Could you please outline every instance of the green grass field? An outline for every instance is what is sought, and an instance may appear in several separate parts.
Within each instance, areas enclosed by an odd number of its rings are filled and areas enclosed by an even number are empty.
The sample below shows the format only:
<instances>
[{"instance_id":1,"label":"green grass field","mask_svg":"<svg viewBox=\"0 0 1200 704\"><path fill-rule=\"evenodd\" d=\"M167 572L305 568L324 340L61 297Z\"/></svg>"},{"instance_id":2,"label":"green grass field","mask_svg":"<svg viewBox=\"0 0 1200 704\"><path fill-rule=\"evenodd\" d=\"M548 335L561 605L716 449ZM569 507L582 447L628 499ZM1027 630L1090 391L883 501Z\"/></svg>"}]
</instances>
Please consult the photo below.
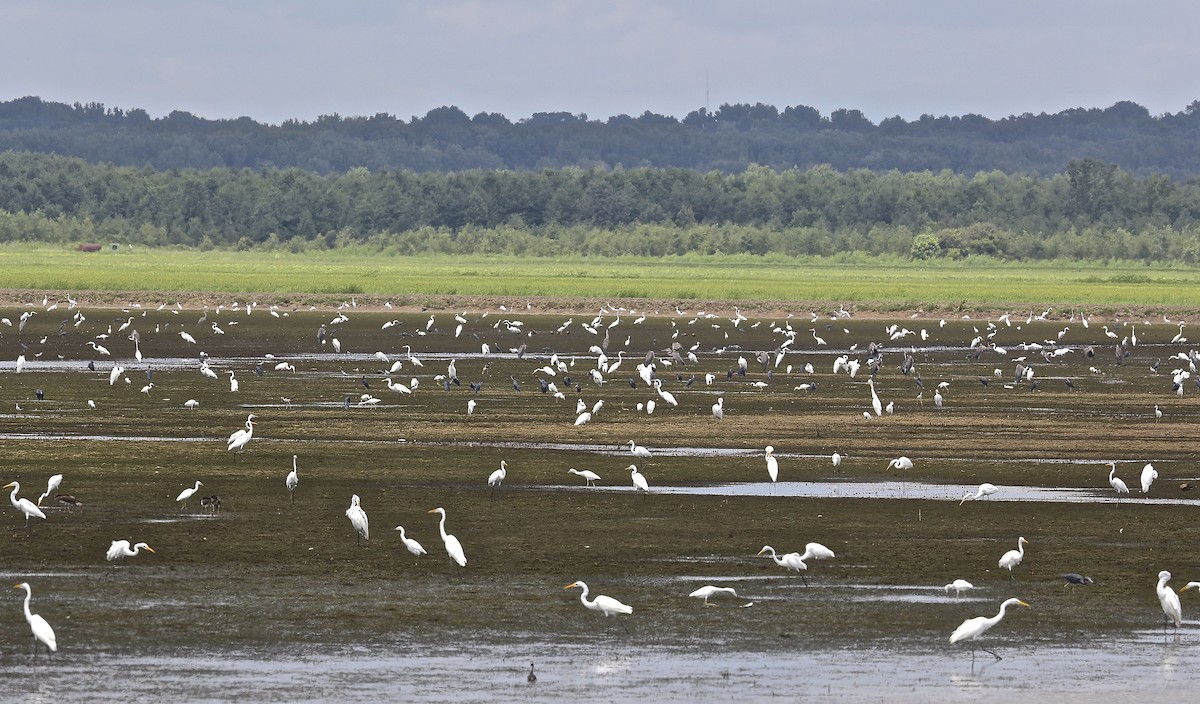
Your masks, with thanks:
<instances>
[{"instance_id":1,"label":"green grass field","mask_svg":"<svg viewBox=\"0 0 1200 704\"><path fill-rule=\"evenodd\" d=\"M609 259L587 258L456 257L446 256L392 257L340 251L305 254L137 249L117 252L81 253L64 249L0 247L0 276L5 288L22 289L288 294L293 293L380 296L512 296L808 302L841 302L880 310L1005 308L1054 304L1116 309L1122 306L1188 308L1200 305L1200 268L1149 268L1140 264L1057 262L1017 263L974 260L930 264L862 256L794 259L779 257L715 256L657 259L625 257Z\"/></svg>"}]
</instances>

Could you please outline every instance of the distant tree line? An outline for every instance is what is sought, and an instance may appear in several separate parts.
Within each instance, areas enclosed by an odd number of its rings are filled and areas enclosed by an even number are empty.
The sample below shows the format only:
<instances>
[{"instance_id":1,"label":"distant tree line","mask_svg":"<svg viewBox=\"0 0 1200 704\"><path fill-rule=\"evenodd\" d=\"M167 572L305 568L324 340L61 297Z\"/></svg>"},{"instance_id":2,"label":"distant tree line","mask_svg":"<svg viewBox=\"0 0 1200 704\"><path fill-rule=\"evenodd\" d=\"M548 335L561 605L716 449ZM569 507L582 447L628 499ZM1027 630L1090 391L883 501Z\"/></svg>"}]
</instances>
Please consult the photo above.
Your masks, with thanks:
<instances>
[{"instance_id":1,"label":"distant tree line","mask_svg":"<svg viewBox=\"0 0 1200 704\"><path fill-rule=\"evenodd\" d=\"M279 125L261 124L248 117L211 121L180 110L156 119L141 109L123 109L96 103L68 105L27 97L0 103L0 151L28 151L75 156L91 162L159 169L300 169L321 174L345 173L360 166L371 171L454 172L476 170L538 171L565 168L679 168L703 172L740 173L757 164L781 171L827 165L838 171L857 170L923 172L1059 174L1074 160L1088 158L1111 164L1140 177L1159 173L1179 180L1200 176L1200 100L1178 113L1153 116L1142 106L1125 100L1104 109L1071 109L1052 114L1024 114L996 120L977 115L882 119L877 125L855 109L839 109L825 116L813 107L736 104L695 110L682 119L646 112L638 116L620 115L601 121L565 112L538 113L515 122L498 113L467 114L450 105L406 121L389 114L349 117L324 115L309 123L292 119Z\"/></svg>"},{"instance_id":2,"label":"distant tree line","mask_svg":"<svg viewBox=\"0 0 1200 704\"><path fill-rule=\"evenodd\" d=\"M1115 165L1089 159L1072 161L1062 173L1041 177L990 171L970 176L951 172L839 171L826 166L779 171L758 165L730 174L677 168L498 170L471 170L446 174L360 168L323 175L300 169L158 169L89 163L81 159L41 154L0 152L0 242L32 241L68 244L93 240L165 246L308 250L356 246L405 255L418 252L610 255L716 253L811 255L860 252L929 258L985 255L1010 259L1137 259L1147 261L1200 262L1200 181L1177 182L1163 175L1138 177Z\"/></svg>"}]
</instances>

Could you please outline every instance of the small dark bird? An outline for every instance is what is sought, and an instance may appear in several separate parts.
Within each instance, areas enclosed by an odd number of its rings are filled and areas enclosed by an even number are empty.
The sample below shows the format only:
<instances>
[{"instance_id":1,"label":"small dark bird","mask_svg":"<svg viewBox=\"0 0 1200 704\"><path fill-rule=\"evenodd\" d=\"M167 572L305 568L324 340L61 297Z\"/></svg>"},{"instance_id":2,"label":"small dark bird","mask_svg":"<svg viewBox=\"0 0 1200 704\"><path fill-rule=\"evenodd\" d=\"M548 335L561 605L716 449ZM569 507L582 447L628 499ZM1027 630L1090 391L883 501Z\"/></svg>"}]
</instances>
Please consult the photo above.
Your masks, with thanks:
<instances>
[{"instance_id":1,"label":"small dark bird","mask_svg":"<svg viewBox=\"0 0 1200 704\"><path fill-rule=\"evenodd\" d=\"M530 683L534 683L537 681L537 677L534 671L534 666L531 662L530 670L527 676L527 681Z\"/></svg>"},{"instance_id":2,"label":"small dark bird","mask_svg":"<svg viewBox=\"0 0 1200 704\"><path fill-rule=\"evenodd\" d=\"M35 391L36 398L40 401L44 399L45 394L44 389L39 387Z\"/></svg>"},{"instance_id":3,"label":"small dark bird","mask_svg":"<svg viewBox=\"0 0 1200 704\"><path fill-rule=\"evenodd\" d=\"M323 323L318 329L316 334L316 338L319 344L324 344L326 337L326 327Z\"/></svg>"},{"instance_id":4,"label":"small dark bird","mask_svg":"<svg viewBox=\"0 0 1200 704\"><path fill-rule=\"evenodd\" d=\"M265 371L261 362L257 363L254 370L256 375L261 378L265 375Z\"/></svg>"},{"instance_id":5,"label":"small dark bird","mask_svg":"<svg viewBox=\"0 0 1200 704\"><path fill-rule=\"evenodd\" d=\"M989 379L986 377L980 377L979 380L980 382L983 387L987 387L989 383Z\"/></svg>"},{"instance_id":6,"label":"small dark bird","mask_svg":"<svg viewBox=\"0 0 1200 704\"><path fill-rule=\"evenodd\" d=\"M520 383L515 377L510 375L511 382L513 387L515 391L519 392L523 391Z\"/></svg>"},{"instance_id":7,"label":"small dark bird","mask_svg":"<svg viewBox=\"0 0 1200 704\"><path fill-rule=\"evenodd\" d=\"M57 494L54 499L61 504L67 506L69 513L72 509L72 507L80 507L82 511L84 505L82 502L78 501L76 497L72 495L62 494Z\"/></svg>"},{"instance_id":8,"label":"small dark bird","mask_svg":"<svg viewBox=\"0 0 1200 704\"><path fill-rule=\"evenodd\" d=\"M89 371L96 371L94 361L89 361L88 366Z\"/></svg>"},{"instance_id":9,"label":"small dark bird","mask_svg":"<svg viewBox=\"0 0 1200 704\"><path fill-rule=\"evenodd\" d=\"M1072 390L1074 390L1075 387L1072 379L1068 378L1066 380L1065 378L1065 383L1068 388Z\"/></svg>"},{"instance_id":10,"label":"small dark bird","mask_svg":"<svg viewBox=\"0 0 1200 704\"><path fill-rule=\"evenodd\" d=\"M637 388L637 384L635 378L630 377L628 380L630 387L635 389Z\"/></svg>"},{"instance_id":11,"label":"small dark bird","mask_svg":"<svg viewBox=\"0 0 1200 704\"><path fill-rule=\"evenodd\" d=\"M483 385L483 382L471 382L469 385L473 393L477 396Z\"/></svg>"},{"instance_id":12,"label":"small dark bird","mask_svg":"<svg viewBox=\"0 0 1200 704\"><path fill-rule=\"evenodd\" d=\"M1092 578L1075 573L1066 573L1059 576L1066 581L1064 585L1087 585L1095 583Z\"/></svg>"},{"instance_id":13,"label":"small dark bird","mask_svg":"<svg viewBox=\"0 0 1200 704\"><path fill-rule=\"evenodd\" d=\"M1030 384L1029 390L1031 391L1035 391L1039 390L1040 386L1040 381L1035 381Z\"/></svg>"}]
</instances>

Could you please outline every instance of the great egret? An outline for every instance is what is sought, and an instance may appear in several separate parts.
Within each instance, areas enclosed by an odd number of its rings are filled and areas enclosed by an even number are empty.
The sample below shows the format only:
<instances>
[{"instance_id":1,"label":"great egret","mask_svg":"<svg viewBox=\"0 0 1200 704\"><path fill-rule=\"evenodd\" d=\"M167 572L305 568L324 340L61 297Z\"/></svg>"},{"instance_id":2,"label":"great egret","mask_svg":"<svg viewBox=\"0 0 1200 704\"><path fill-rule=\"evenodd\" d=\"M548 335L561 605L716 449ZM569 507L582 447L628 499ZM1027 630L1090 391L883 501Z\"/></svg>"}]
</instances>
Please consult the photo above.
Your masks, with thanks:
<instances>
[{"instance_id":1,"label":"great egret","mask_svg":"<svg viewBox=\"0 0 1200 704\"><path fill-rule=\"evenodd\" d=\"M413 555L418 556L427 554L426 550L423 547L417 540L406 537L404 526L396 526L395 531L399 531L401 540L407 550Z\"/></svg>"},{"instance_id":2,"label":"great egret","mask_svg":"<svg viewBox=\"0 0 1200 704\"><path fill-rule=\"evenodd\" d=\"M906 456L902 456L890 461L887 469L909 470L914 467L913 461Z\"/></svg>"},{"instance_id":3,"label":"great egret","mask_svg":"<svg viewBox=\"0 0 1200 704\"><path fill-rule=\"evenodd\" d=\"M194 487L181 491L176 498L176 501L181 503L181 510L186 507L186 503L198 490L202 483L201 481L196 481Z\"/></svg>"},{"instance_id":4,"label":"great egret","mask_svg":"<svg viewBox=\"0 0 1200 704\"><path fill-rule=\"evenodd\" d=\"M973 589L974 585L968 581L960 578L961 579L956 579L951 583L945 585L944 590L947 594L952 589L956 591L956 596L961 596L962 591Z\"/></svg>"},{"instance_id":5,"label":"great egret","mask_svg":"<svg viewBox=\"0 0 1200 704\"><path fill-rule=\"evenodd\" d=\"M1010 570L1010 578L1012 578L1012 570L1021 563L1024 555L1024 545L1029 543L1024 537L1020 537L1018 541L1018 549L1005 552L998 562L998 567Z\"/></svg>"},{"instance_id":6,"label":"great egret","mask_svg":"<svg viewBox=\"0 0 1200 704\"><path fill-rule=\"evenodd\" d=\"M1189 582L1178 590L1181 595L1183 592L1194 588L1200 591L1200 582L1195 581Z\"/></svg>"},{"instance_id":7,"label":"great egret","mask_svg":"<svg viewBox=\"0 0 1200 704\"><path fill-rule=\"evenodd\" d=\"M1029 608L1029 604L1017 598L1010 598L1002 603L997 614L991 618L981 616L965 620L951 635L949 639L950 644L966 640L974 641L991 628L1000 622L1004 616L1008 607L1017 605ZM1003 659L990 650L980 648L990 654L998 660ZM974 649L972 649L972 659L974 659Z\"/></svg>"},{"instance_id":8,"label":"great egret","mask_svg":"<svg viewBox=\"0 0 1200 704\"><path fill-rule=\"evenodd\" d=\"M59 488L63 479L63 474L55 474L50 477L48 481L48 487L46 491L40 495L37 501L37 505L40 507L44 499L49 496Z\"/></svg>"},{"instance_id":9,"label":"great egret","mask_svg":"<svg viewBox=\"0 0 1200 704\"><path fill-rule=\"evenodd\" d=\"M765 459L767 471L770 479L773 485L777 481L778 473L778 462L774 455L774 447L769 445L765 449Z\"/></svg>"},{"instance_id":10,"label":"great egret","mask_svg":"<svg viewBox=\"0 0 1200 704\"><path fill-rule=\"evenodd\" d=\"M723 404L724 406L724 401L723 397L718 397L717 402L712 405L711 409L713 417L718 420L722 420L724 415Z\"/></svg>"},{"instance_id":11,"label":"great egret","mask_svg":"<svg viewBox=\"0 0 1200 704\"><path fill-rule=\"evenodd\" d=\"M1177 630L1182 625L1182 614L1181 605L1178 595L1166 585L1172 576L1170 571L1159 571L1159 580L1156 587L1157 596L1167 622L1172 622ZM1192 585L1188 584L1184 589Z\"/></svg>"},{"instance_id":12,"label":"great egret","mask_svg":"<svg viewBox=\"0 0 1200 704\"><path fill-rule=\"evenodd\" d=\"M227 451L242 450L251 440L253 436L253 425L252 421L256 418L256 414L250 413L245 422L245 428L237 430L229 436L227 443Z\"/></svg>"},{"instance_id":13,"label":"great egret","mask_svg":"<svg viewBox=\"0 0 1200 704\"><path fill-rule=\"evenodd\" d=\"M631 455L632 454L637 457L648 458L652 457L650 451L644 446L637 445L635 441L629 441Z\"/></svg>"},{"instance_id":14,"label":"great egret","mask_svg":"<svg viewBox=\"0 0 1200 704\"><path fill-rule=\"evenodd\" d=\"M26 528L31 530L30 518L35 516L46 520L46 515L32 502L25 498L17 499L17 494L20 490L20 486L19 482L15 481L4 486L3 489L13 488L10 496L10 500L13 506L25 515L26 523Z\"/></svg>"},{"instance_id":15,"label":"great egret","mask_svg":"<svg viewBox=\"0 0 1200 704\"><path fill-rule=\"evenodd\" d=\"M87 344L91 346L95 351L101 355L106 356L111 356L110 351L105 347L99 345L93 341L88 341Z\"/></svg>"},{"instance_id":16,"label":"great egret","mask_svg":"<svg viewBox=\"0 0 1200 704\"><path fill-rule=\"evenodd\" d=\"M635 489L635 494L639 491L644 492L648 497L649 491L648 483L644 476L638 470L636 466L631 464L627 468L631 473L631 479Z\"/></svg>"},{"instance_id":17,"label":"great egret","mask_svg":"<svg viewBox=\"0 0 1200 704\"><path fill-rule=\"evenodd\" d=\"M882 415L882 404L876 392L874 385L874 378L868 378L868 381L871 393L872 401L872 407L877 417Z\"/></svg>"},{"instance_id":18,"label":"great egret","mask_svg":"<svg viewBox=\"0 0 1200 704\"><path fill-rule=\"evenodd\" d=\"M291 471L287 476L285 480L285 485L289 493L292 502L294 505L294 492L298 486L297 455L293 454L293 467Z\"/></svg>"},{"instance_id":19,"label":"great egret","mask_svg":"<svg viewBox=\"0 0 1200 704\"><path fill-rule=\"evenodd\" d=\"M495 490L500 487L503 481L506 477L507 468L506 467L506 462L502 460L500 468L493 471L489 476L487 480L487 484L491 488L491 492L493 499Z\"/></svg>"},{"instance_id":20,"label":"great egret","mask_svg":"<svg viewBox=\"0 0 1200 704\"><path fill-rule=\"evenodd\" d=\"M455 536L446 532L445 528L446 516L445 508L439 507L428 511L428 513L439 513L441 517L439 523L439 531L446 550L451 560L460 567L465 567L467 561L461 544Z\"/></svg>"},{"instance_id":21,"label":"great egret","mask_svg":"<svg viewBox=\"0 0 1200 704\"><path fill-rule=\"evenodd\" d=\"M807 570L807 566L801 558L800 553L794 552L782 555L778 555L772 546L767 545L762 548L756 556L760 556L767 554L778 565L786 570L791 570L799 573L803 570ZM803 574L801 575L807 587L807 581Z\"/></svg>"},{"instance_id":22,"label":"great egret","mask_svg":"<svg viewBox=\"0 0 1200 704\"><path fill-rule=\"evenodd\" d=\"M594 482L601 479L601 477L591 470L578 470L574 468L570 468L568 472L584 478L585 480L585 486L594 486Z\"/></svg>"},{"instance_id":23,"label":"great egret","mask_svg":"<svg viewBox=\"0 0 1200 704\"><path fill-rule=\"evenodd\" d=\"M824 560L836 557L834 551L819 543L811 542L806 544L804 552L799 559L803 562L811 560Z\"/></svg>"},{"instance_id":24,"label":"great egret","mask_svg":"<svg viewBox=\"0 0 1200 704\"><path fill-rule=\"evenodd\" d=\"M1119 478L1115 477L1115 472L1116 466L1115 462L1110 462L1111 470L1110 468L1109 480L1110 486L1114 489L1117 494L1118 504L1122 494L1128 494L1129 490L1125 482Z\"/></svg>"},{"instance_id":25,"label":"great egret","mask_svg":"<svg viewBox=\"0 0 1200 704\"><path fill-rule=\"evenodd\" d=\"M601 612L606 617L618 614L630 614L634 611L632 607L606 595L597 595L592 601L588 602L589 587L584 581L577 581L563 587L564 589L581 588L582 592L580 598L581 603L588 609Z\"/></svg>"},{"instance_id":26,"label":"great egret","mask_svg":"<svg viewBox=\"0 0 1200 704\"><path fill-rule=\"evenodd\" d=\"M360 498L357 494L353 494L350 507L346 510L345 514L349 519L356 532L357 536L356 542L360 543L363 538L369 540L369 529L368 518L365 512L360 505Z\"/></svg>"},{"instance_id":27,"label":"great egret","mask_svg":"<svg viewBox=\"0 0 1200 704\"><path fill-rule=\"evenodd\" d=\"M35 640L34 647L36 654L38 640L47 647L48 654L57 651L56 637L53 630L46 620L39 615L31 613L30 607L31 593L31 586L24 582L13 586L17 589L24 589L26 593L24 601L24 613L26 620L30 627Z\"/></svg>"},{"instance_id":28,"label":"great egret","mask_svg":"<svg viewBox=\"0 0 1200 704\"><path fill-rule=\"evenodd\" d=\"M1141 488L1144 494L1149 492L1151 485L1158 477L1158 473L1151 463L1147 463L1141 472L1140 481Z\"/></svg>"},{"instance_id":29,"label":"great egret","mask_svg":"<svg viewBox=\"0 0 1200 704\"><path fill-rule=\"evenodd\" d=\"M703 598L705 606L716 606L709 602L709 598L717 594L726 593L736 597L737 593L733 588L725 587L719 587L711 585L706 585L690 593L688 597L697 598Z\"/></svg>"},{"instance_id":30,"label":"great egret","mask_svg":"<svg viewBox=\"0 0 1200 704\"><path fill-rule=\"evenodd\" d=\"M960 507L966 500L977 500L988 497L998 492L999 488L990 483L981 483L973 495L969 491L965 493L963 497L960 501Z\"/></svg>"},{"instance_id":31,"label":"great egret","mask_svg":"<svg viewBox=\"0 0 1200 704\"><path fill-rule=\"evenodd\" d=\"M831 461L834 467L839 467L843 460L843 456L836 451L831 455Z\"/></svg>"},{"instance_id":32,"label":"great egret","mask_svg":"<svg viewBox=\"0 0 1200 704\"><path fill-rule=\"evenodd\" d=\"M235 373L233 369L229 371L230 379L230 388L231 392L238 392L240 386L238 381L235 377Z\"/></svg>"},{"instance_id":33,"label":"great egret","mask_svg":"<svg viewBox=\"0 0 1200 704\"><path fill-rule=\"evenodd\" d=\"M112 561L126 557L131 557L139 554L140 549L145 548L148 552L155 553L154 549L144 542L140 542L132 546L130 540L114 540L106 554L107 561Z\"/></svg>"}]
</instances>

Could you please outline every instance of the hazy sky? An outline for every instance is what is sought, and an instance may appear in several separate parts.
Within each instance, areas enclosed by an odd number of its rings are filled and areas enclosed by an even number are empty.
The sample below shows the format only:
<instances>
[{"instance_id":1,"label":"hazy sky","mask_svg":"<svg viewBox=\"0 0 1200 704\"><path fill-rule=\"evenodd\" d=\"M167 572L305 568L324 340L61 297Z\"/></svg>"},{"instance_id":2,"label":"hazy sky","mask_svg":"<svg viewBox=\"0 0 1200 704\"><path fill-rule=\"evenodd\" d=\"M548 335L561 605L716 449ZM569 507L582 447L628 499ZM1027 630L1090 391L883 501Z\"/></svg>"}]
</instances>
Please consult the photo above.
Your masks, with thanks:
<instances>
[{"instance_id":1,"label":"hazy sky","mask_svg":"<svg viewBox=\"0 0 1200 704\"><path fill-rule=\"evenodd\" d=\"M514 121L545 110L587 114L592 120L647 111L681 117L700 107L739 102L813 106L826 115L838 108L860 109L875 123L886 117L977 113L996 118L1027 112L1053 112L1072 107L1106 107L1119 100L1134 100L1156 114L1179 111L1200 97L1196 76L1200 75L1200 3L1171 0L863 0L723 2L704 0L443 0L424 2L396 0L3 0L0 5L1 100L32 95L59 102L98 102L124 108L141 107L157 118L177 108L210 118L247 116L270 123L337 112L344 116L389 113L406 120L447 104L471 114L499 111Z\"/></svg>"}]
</instances>

